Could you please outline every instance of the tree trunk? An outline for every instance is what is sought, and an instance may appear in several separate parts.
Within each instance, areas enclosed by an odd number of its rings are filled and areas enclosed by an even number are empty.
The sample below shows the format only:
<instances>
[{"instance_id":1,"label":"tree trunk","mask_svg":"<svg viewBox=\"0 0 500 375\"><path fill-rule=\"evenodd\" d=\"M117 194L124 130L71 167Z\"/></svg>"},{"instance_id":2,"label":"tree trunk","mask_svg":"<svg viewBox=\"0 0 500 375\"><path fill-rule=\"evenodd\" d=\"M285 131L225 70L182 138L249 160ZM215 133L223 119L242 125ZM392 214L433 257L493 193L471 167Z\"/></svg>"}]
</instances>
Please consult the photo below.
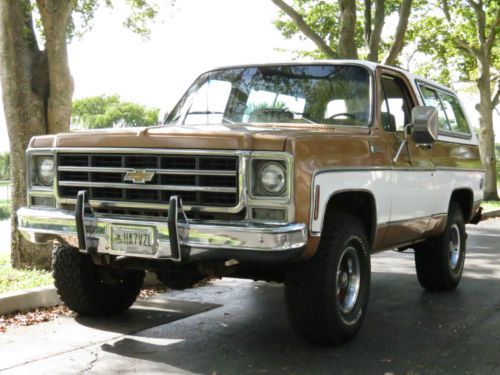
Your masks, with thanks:
<instances>
[{"instance_id":1,"label":"tree trunk","mask_svg":"<svg viewBox=\"0 0 500 375\"><path fill-rule=\"evenodd\" d=\"M495 138L493 124L493 106L491 94L490 69L490 64L487 57L483 57L479 62L480 70L480 76L478 82L478 87L480 95L479 111L480 113L480 145L481 159L486 172L484 187L484 200L499 200L497 185L496 155L495 150Z\"/></svg>"},{"instance_id":2,"label":"tree trunk","mask_svg":"<svg viewBox=\"0 0 500 375\"><path fill-rule=\"evenodd\" d=\"M398 24L396 30L394 38L394 42L392 44L388 54L384 61L384 64L391 65L395 65L396 61L404 46L404 39L407 28L413 0L403 0L400 9L400 16Z\"/></svg>"},{"instance_id":3,"label":"tree trunk","mask_svg":"<svg viewBox=\"0 0 500 375\"><path fill-rule=\"evenodd\" d=\"M379 62L379 50L382 32L385 20L385 0L375 0L374 23L373 31L372 31L368 45L369 52L367 57L369 61Z\"/></svg>"},{"instance_id":4,"label":"tree trunk","mask_svg":"<svg viewBox=\"0 0 500 375\"><path fill-rule=\"evenodd\" d=\"M73 79L70 73L67 48L67 27L70 16L74 6L75 0L37 0L38 7L40 11L46 41L45 46L47 54L48 64L48 73L50 78L49 89L49 94L47 106L47 113L48 133L53 134L68 131L70 123L74 85Z\"/></svg>"},{"instance_id":5,"label":"tree trunk","mask_svg":"<svg viewBox=\"0 0 500 375\"><path fill-rule=\"evenodd\" d=\"M17 230L17 209L27 204L26 190L26 172L25 151L32 136L46 133L46 106L47 80L48 74L45 54L39 50L34 32L29 0L0 0L0 78L3 90L3 101L11 152L11 164L12 200L11 204L12 214L12 262L15 267L28 266L48 266L50 261L50 252L44 251L43 247L33 245L24 240Z\"/></svg>"},{"instance_id":6,"label":"tree trunk","mask_svg":"<svg viewBox=\"0 0 500 375\"><path fill-rule=\"evenodd\" d=\"M338 58L354 59L358 59L357 47L355 39L356 25L356 0L338 0L340 11L340 29L338 45Z\"/></svg>"}]
</instances>

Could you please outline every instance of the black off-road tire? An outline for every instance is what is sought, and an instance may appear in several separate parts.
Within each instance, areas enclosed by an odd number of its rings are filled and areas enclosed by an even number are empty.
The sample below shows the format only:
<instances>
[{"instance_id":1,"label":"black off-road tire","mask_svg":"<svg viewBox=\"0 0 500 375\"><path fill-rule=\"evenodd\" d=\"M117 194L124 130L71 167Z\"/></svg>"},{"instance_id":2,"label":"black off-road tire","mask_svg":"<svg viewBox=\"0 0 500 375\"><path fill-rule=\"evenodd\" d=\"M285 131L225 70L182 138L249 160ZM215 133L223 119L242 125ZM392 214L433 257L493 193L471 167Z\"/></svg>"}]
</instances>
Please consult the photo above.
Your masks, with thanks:
<instances>
[{"instance_id":1,"label":"black off-road tire","mask_svg":"<svg viewBox=\"0 0 500 375\"><path fill-rule=\"evenodd\" d=\"M298 263L288 270L285 280L285 293L288 315L292 326L304 340L310 343L324 345L335 345L343 343L353 338L358 332L365 317L369 295L371 271L369 246L366 234L362 224L355 216L345 213L334 213L325 223L318 250L311 259L303 263ZM351 306L347 310L345 304L348 294L344 293L348 288L342 288L343 284L353 282L352 275L347 275L347 279L343 276L346 263L352 256L351 263L354 264L354 256L358 261L359 288L356 298L351 301Z\"/></svg>"},{"instance_id":2,"label":"black off-road tire","mask_svg":"<svg viewBox=\"0 0 500 375\"><path fill-rule=\"evenodd\" d=\"M144 276L144 271L112 270L106 267L94 265L89 255L80 253L78 249L65 245L54 248L52 260L53 275L57 291L62 301L72 310L81 315L96 316L102 316L120 313L128 309L135 301L142 287Z\"/></svg>"},{"instance_id":3,"label":"black off-road tire","mask_svg":"<svg viewBox=\"0 0 500 375\"><path fill-rule=\"evenodd\" d=\"M415 245L415 262L418 280L421 286L429 291L447 291L454 290L460 282L464 266L466 251L466 239L465 222L462 210L458 204L452 201L449 208L448 216L444 232L439 236L429 239L422 243Z\"/></svg>"}]
</instances>

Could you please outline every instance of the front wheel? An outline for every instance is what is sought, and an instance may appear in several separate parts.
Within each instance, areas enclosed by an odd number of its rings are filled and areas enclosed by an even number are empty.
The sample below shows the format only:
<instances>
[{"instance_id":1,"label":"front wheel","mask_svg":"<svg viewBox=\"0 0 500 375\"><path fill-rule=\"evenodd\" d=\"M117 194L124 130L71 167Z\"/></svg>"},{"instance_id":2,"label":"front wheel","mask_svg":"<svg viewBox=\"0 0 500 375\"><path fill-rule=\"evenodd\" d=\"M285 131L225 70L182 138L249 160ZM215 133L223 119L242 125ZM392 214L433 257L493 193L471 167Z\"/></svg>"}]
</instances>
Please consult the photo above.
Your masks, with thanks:
<instances>
[{"instance_id":1,"label":"front wheel","mask_svg":"<svg viewBox=\"0 0 500 375\"><path fill-rule=\"evenodd\" d=\"M365 317L369 294L370 282L370 256L368 243L364 229L361 223L355 216L345 213L338 213L325 222L323 233L316 255L308 261L301 264L294 265L287 273L285 281L285 293L288 313L292 326L302 338L311 343L333 345L345 342L353 338L359 330Z\"/></svg>"},{"instance_id":2,"label":"front wheel","mask_svg":"<svg viewBox=\"0 0 500 375\"><path fill-rule=\"evenodd\" d=\"M428 240L415 246L415 262L418 280L421 286L427 290L432 291L446 291L455 289L460 282L464 266L466 250L466 239L465 222L462 211L459 205L451 201L446 226L444 232L439 236Z\"/></svg>"},{"instance_id":3,"label":"front wheel","mask_svg":"<svg viewBox=\"0 0 500 375\"><path fill-rule=\"evenodd\" d=\"M55 248L52 260L53 275L57 291L62 301L72 310L81 315L88 315L95 316L115 314L127 310L135 301L142 287L144 276L144 271L115 270L93 264L90 255L80 253L77 249L66 245L62 245Z\"/></svg>"}]
</instances>

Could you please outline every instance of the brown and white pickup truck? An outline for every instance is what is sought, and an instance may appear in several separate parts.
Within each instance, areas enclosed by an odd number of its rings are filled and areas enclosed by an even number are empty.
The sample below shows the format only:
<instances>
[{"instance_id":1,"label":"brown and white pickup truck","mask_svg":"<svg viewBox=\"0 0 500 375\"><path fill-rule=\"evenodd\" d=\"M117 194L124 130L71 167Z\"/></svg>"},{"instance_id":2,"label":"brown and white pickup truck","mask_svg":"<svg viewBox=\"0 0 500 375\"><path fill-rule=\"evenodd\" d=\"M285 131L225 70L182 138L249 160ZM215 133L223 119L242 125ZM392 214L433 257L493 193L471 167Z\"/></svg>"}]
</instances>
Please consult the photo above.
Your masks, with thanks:
<instances>
[{"instance_id":1,"label":"brown and white pickup truck","mask_svg":"<svg viewBox=\"0 0 500 375\"><path fill-rule=\"evenodd\" d=\"M77 313L93 315L111 314L126 310L137 298L146 269L157 273L166 286L185 287L206 276L224 276L283 281L289 318L296 331L311 343L338 344L355 336L365 316L370 286L370 254L389 249L414 249L417 279L428 290L453 290L461 280L466 248L465 223L472 222L479 213L484 175L480 162L476 136L456 95L448 89L399 69L367 62L341 60L228 67L206 72L196 80L159 127L73 133L34 137L27 151L29 178L29 206L18 210L20 231L32 242L56 242L53 258L55 283L62 300Z\"/></svg>"}]
</instances>

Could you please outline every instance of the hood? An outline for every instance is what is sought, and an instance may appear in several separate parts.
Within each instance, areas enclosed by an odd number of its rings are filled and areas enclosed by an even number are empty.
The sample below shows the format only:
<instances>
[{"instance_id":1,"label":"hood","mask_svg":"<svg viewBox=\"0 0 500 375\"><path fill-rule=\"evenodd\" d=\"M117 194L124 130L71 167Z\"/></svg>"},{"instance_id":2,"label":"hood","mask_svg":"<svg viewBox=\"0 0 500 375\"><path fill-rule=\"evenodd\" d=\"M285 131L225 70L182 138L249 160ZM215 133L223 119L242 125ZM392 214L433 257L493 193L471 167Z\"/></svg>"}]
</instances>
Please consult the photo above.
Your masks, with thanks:
<instances>
[{"instance_id":1,"label":"hood","mask_svg":"<svg viewBox=\"0 0 500 375\"><path fill-rule=\"evenodd\" d=\"M39 136L32 139L30 147L34 148L53 147L57 148L68 147L103 148L108 147L117 148L204 149L235 150L278 151L284 151L287 139L300 138L304 136L331 134L336 133L352 132L352 128L348 129L329 126L308 124L283 124L254 124L250 125L242 124L220 125L172 126L166 126L143 128L112 129L102 130L73 132L54 135Z\"/></svg>"},{"instance_id":2,"label":"hood","mask_svg":"<svg viewBox=\"0 0 500 375\"><path fill-rule=\"evenodd\" d=\"M45 147L84 147L97 148L104 147L127 148L157 148L188 149L214 149L237 150L256 150L283 151L286 137L283 132L268 128L262 129L253 126L231 125L211 125L209 126L168 126L144 128L113 129L89 131L81 131L48 136L35 137L32 141L30 146L34 148Z\"/></svg>"}]
</instances>

